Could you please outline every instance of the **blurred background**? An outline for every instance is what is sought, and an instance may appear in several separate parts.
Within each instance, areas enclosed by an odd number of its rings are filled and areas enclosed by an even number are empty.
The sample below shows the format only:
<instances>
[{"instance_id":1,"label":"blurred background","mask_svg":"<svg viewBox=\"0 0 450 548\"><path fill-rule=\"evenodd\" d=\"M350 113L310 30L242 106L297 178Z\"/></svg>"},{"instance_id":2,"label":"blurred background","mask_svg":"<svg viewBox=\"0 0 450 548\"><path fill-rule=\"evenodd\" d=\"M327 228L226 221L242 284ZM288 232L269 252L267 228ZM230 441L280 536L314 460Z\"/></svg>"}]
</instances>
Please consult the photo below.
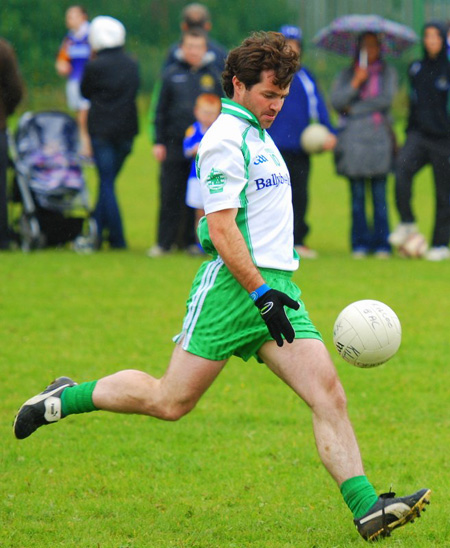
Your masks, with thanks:
<instances>
[{"instance_id":1,"label":"blurred background","mask_svg":"<svg viewBox=\"0 0 450 548\"><path fill-rule=\"evenodd\" d=\"M310 41L319 29L329 24L335 17L352 13L375 13L412 27L419 35L424 22L431 19L439 19L446 22L450 19L450 6L448 0L317 0L311 1L289 0L204 0L211 13L213 26L211 36L229 48L236 46L250 32L256 30L278 30L281 25L287 23L298 25L304 30L304 64L313 70L326 97L332 80L340 68L346 64L348 59L318 50ZM0 35L7 39L15 48L27 89L27 95L19 110L50 108L66 109L64 90L65 81L56 74L54 65L59 46L66 32L64 21L65 9L78 2L68 0L1 0ZM162 63L168 48L180 35L180 14L187 0L86 0L79 3L87 9L90 19L98 15L110 15L122 21L127 29L127 49L138 58L142 77L141 104L144 109L148 106L152 90L159 76ZM419 46L414 46L398 59L391 60L398 70L404 96L406 65L420 53ZM404 115L404 105L400 91L394 110L394 116L398 119Z\"/></svg>"}]
</instances>

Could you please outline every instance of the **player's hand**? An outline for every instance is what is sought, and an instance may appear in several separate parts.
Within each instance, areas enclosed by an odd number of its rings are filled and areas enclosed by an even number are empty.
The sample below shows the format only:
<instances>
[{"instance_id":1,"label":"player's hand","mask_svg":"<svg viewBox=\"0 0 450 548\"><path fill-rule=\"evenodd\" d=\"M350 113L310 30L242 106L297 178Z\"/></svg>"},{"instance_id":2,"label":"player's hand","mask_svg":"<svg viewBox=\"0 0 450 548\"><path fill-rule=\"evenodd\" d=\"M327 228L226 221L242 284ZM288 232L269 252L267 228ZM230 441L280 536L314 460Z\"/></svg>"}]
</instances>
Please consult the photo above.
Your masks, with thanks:
<instances>
[{"instance_id":1,"label":"player's hand","mask_svg":"<svg viewBox=\"0 0 450 548\"><path fill-rule=\"evenodd\" d=\"M295 332L290 322L285 313L284 306L297 310L301 305L284 293L274 289L270 289L255 301L255 305L260 309L260 313L262 318L265 322L271 335L274 339L280 348L283 344L282 334L288 343L292 343L295 336Z\"/></svg>"}]
</instances>

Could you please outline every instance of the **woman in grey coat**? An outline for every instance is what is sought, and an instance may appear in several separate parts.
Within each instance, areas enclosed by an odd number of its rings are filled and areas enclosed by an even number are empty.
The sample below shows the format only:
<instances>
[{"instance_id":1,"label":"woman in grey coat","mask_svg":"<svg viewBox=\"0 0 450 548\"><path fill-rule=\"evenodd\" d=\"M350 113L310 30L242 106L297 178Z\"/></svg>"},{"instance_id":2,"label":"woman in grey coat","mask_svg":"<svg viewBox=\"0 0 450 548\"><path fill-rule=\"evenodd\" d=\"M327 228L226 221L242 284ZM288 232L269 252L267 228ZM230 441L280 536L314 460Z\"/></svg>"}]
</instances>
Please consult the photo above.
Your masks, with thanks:
<instances>
[{"instance_id":1,"label":"woman in grey coat","mask_svg":"<svg viewBox=\"0 0 450 548\"><path fill-rule=\"evenodd\" d=\"M372 252L379 258L386 258L390 256L388 217L386 198L386 185L387 175L392 167L394 145L389 113L394 96L397 90L397 72L380 58L381 49L378 36L368 31L360 36L354 63L339 74L334 84L331 99L332 105L340 114L337 146L335 150L336 167L338 174L346 176L350 180L352 215L351 244L354 258L361 258ZM369 225L366 214L366 193L370 187L373 205L373 222Z\"/></svg>"}]
</instances>

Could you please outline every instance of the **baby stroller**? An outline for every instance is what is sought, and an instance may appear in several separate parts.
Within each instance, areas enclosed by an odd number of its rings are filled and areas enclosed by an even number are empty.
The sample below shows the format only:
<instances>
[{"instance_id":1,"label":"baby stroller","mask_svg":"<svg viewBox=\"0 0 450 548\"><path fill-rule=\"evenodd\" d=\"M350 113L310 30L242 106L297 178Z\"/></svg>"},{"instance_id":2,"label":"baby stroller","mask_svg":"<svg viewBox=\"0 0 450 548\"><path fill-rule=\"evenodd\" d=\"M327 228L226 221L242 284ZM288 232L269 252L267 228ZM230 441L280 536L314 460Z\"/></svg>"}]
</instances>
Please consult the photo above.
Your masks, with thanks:
<instances>
[{"instance_id":1,"label":"baby stroller","mask_svg":"<svg viewBox=\"0 0 450 548\"><path fill-rule=\"evenodd\" d=\"M16 233L22 250L26 251L73 242L75 251L88 251L94 249L97 235L96 224L90 212L87 188L83 175L80 159L77 153L78 145L78 129L75 120L66 113L55 111L43 111L36 113L27 112L20 117L15 137L10 144L11 157L15 173L12 201L22 205L20 214L13 218L12 230Z\"/></svg>"}]
</instances>

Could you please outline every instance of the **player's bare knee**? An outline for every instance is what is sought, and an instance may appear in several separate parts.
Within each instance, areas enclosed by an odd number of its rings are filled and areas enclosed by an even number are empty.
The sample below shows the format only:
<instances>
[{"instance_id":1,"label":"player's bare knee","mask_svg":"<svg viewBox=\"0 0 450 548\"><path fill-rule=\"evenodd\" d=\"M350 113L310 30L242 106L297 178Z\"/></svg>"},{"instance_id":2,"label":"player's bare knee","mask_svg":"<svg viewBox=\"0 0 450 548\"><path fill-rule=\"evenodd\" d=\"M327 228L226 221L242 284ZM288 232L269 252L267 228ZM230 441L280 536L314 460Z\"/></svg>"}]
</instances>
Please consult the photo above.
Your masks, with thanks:
<instances>
[{"instance_id":1,"label":"player's bare knee","mask_svg":"<svg viewBox=\"0 0 450 548\"><path fill-rule=\"evenodd\" d=\"M317 390L313 401L311 407L317 412L329 415L338 412L345 411L347 408L347 400L345 392L339 378L336 376L327 380L322 386L322 390Z\"/></svg>"},{"instance_id":2,"label":"player's bare knee","mask_svg":"<svg viewBox=\"0 0 450 548\"><path fill-rule=\"evenodd\" d=\"M182 402L168 402L160 407L158 415L158 419L159 418L166 421L175 422L179 420L191 411L195 406L195 402L187 401Z\"/></svg>"}]
</instances>

